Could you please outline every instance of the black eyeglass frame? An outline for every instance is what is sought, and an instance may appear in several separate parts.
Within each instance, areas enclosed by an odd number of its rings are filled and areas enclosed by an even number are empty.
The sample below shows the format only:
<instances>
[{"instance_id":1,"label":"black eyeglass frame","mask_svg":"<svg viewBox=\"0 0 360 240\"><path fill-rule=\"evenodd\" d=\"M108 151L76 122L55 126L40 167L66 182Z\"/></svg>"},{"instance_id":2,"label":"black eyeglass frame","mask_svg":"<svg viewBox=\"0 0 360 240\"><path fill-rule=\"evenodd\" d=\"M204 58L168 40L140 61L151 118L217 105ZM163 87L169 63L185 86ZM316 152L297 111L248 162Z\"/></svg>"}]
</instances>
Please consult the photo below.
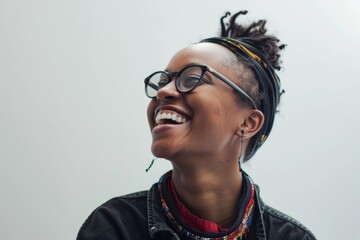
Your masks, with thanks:
<instances>
[{"instance_id":1,"label":"black eyeglass frame","mask_svg":"<svg viewBox=\"0 0 360 240\"><path fill-rule=\"evenodd\" d=\"M210 67L205 65L195 64L191 64L180 70L181 71L169 73L165 71L157 71L146 77L144 81L145 85L145 92L148 97L153 99L157 96L150 96L147 90L148 85L149 85L154 89L157 91L160 89L159 86L152 85L150 81L151 78L155 75L161 73L165 74L168 78L168 82L164 85L166 86L170 81L171 83L171 79L175 76L175 85L177 90L181 93L188 93L192 91L199 85L201 81L204 81L203 75L207 72L208 72L219 79L239 93L244 97L253 105L254 109L257 109L256 105L254 101L244 90L239 87L226 77ZM202 70L201 75L198 82L191 88L190 89L185 91L180 89L179 86L180 82L179 81L179 77L183 71L191 67L198 67Z\"/></svg>"}]
</instances>

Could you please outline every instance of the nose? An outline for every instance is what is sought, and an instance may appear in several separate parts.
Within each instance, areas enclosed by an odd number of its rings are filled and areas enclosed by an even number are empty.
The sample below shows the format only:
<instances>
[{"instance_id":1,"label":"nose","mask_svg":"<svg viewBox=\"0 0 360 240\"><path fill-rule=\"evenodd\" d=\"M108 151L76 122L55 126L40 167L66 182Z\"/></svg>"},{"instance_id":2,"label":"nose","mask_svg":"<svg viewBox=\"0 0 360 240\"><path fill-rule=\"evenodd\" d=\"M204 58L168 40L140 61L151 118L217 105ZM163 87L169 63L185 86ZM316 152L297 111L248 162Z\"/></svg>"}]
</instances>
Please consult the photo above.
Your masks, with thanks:
<instances>
[{"instance_id":1,"label":"nose","mask_svg":"<svg viewBox=\"0 0 360 240\"><path fill-rule=\"evenodd\" d=\"M171 80L167 85L163 87L158 90L156 98L161 101L164 101L174 99L179 97L180 95L180 93L177 89L175 84L175 80Z\"/></svg>"}]
</instances>

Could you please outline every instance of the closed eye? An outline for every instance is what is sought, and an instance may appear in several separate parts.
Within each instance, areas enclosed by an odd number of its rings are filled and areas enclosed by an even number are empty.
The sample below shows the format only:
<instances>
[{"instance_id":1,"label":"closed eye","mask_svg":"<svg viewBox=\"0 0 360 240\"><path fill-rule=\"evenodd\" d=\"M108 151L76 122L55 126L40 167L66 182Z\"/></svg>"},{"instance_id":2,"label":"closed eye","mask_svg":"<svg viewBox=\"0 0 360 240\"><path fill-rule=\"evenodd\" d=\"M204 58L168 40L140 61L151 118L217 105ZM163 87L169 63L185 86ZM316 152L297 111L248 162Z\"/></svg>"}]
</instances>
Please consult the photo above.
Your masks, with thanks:
<instances>
[{"instance_id":1,"label":"closed eye","mask_svg":"<svg viewBox=\"0 0 360 240\"><path fill-rule=\"evenodd\" d=\"M184 78L182 85L187 88L191 88L197 84L200 80L200 76L196 75L189 75L191 76L187 76L185 80Z\"/></svg>"},{"instance_id":2,"label":"closed eye","mask_svg":"<svg viewBox=\"0 0 360 240\"><path fill-rule=\"evenodd\" d=\"M166 79L160 79L158 83L159 88L165 87L168 83L168 80Z\"/></svg>"}]
</instances>

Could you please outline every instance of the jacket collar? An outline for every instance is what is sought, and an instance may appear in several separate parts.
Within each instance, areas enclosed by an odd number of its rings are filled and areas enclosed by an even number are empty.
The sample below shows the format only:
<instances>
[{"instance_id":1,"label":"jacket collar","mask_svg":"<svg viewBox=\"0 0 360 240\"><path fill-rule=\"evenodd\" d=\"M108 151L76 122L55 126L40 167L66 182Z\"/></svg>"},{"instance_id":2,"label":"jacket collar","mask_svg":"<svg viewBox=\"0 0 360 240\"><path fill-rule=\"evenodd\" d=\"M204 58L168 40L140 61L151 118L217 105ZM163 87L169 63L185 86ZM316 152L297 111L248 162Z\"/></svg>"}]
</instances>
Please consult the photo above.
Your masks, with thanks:
<instances>
[{"instance_id":1,"label":"jacket collar","mask_svg":"<svg viewBox=\"0 0 360 240\"><path fill-rule=\"evenodd\" d=\"M157 183L155 183L148 192L147 200L148 220L148 226L150 238L160 240L164 239L175 240L181 240L178 236L168 225L166 221L166 217L162 210L161 201L159 193L157 189Z\"/></svg>"},{"instance_id":2,"label":"jacket collar","mask_svg":"<svg viewBox=\"0 0 360 240\"><path fill-rule=\"evenodd\" d=\"M148 227L150 238L156 240L180 240L179 236L168 226L165 214L164 214L162 209L160 196L158 190L156 182L151 188L148 192L147 199L148 221ZM263 217L264 209L265 205L260 197L260 191L259 187L255 184L256 211L257 215L256 216L257 221L255 225L256 229L256 240L267 240L266 235L265 226Z\"/></svg>"},{"instance_id":3,"label":"jacket collar","mask_svg":"<svg viewBox=\"0 0 360 240\"><path fill-rule=\"evenodd\" d=\"M261 198L260 197L260 190L259 186L255 184L255 194L257 210L257 221L255 226L256 228L256 239L261 240L267 240L266 235L264 220L263 218L264 208L265 207L263 202Z\"/></svg>"}]
</instances>

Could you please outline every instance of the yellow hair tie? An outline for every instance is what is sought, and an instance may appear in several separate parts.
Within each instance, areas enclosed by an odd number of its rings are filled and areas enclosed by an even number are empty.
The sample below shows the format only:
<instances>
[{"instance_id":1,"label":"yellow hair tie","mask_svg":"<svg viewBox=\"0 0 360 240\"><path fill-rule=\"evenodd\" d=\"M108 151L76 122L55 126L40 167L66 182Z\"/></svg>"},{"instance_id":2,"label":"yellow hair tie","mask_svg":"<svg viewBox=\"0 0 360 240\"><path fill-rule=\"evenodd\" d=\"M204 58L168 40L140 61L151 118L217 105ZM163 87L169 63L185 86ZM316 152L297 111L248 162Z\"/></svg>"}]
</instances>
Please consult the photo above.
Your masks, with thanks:
<instances>
[{"instance_id":1,"label":"yellow hair tie","mask_svg":"<svg viewBox=\"0 0 360 240\"><path fill-rule=\"evenodd\" d=\"M236 41L234 41L230 39L223 39L223 40L235 45L239 48L241 48L243 50L254 59L265 67L267 68L267 67L266 63L263 62L260 57L251 51L240 43Z\"/></svg>"}]
</instances>

